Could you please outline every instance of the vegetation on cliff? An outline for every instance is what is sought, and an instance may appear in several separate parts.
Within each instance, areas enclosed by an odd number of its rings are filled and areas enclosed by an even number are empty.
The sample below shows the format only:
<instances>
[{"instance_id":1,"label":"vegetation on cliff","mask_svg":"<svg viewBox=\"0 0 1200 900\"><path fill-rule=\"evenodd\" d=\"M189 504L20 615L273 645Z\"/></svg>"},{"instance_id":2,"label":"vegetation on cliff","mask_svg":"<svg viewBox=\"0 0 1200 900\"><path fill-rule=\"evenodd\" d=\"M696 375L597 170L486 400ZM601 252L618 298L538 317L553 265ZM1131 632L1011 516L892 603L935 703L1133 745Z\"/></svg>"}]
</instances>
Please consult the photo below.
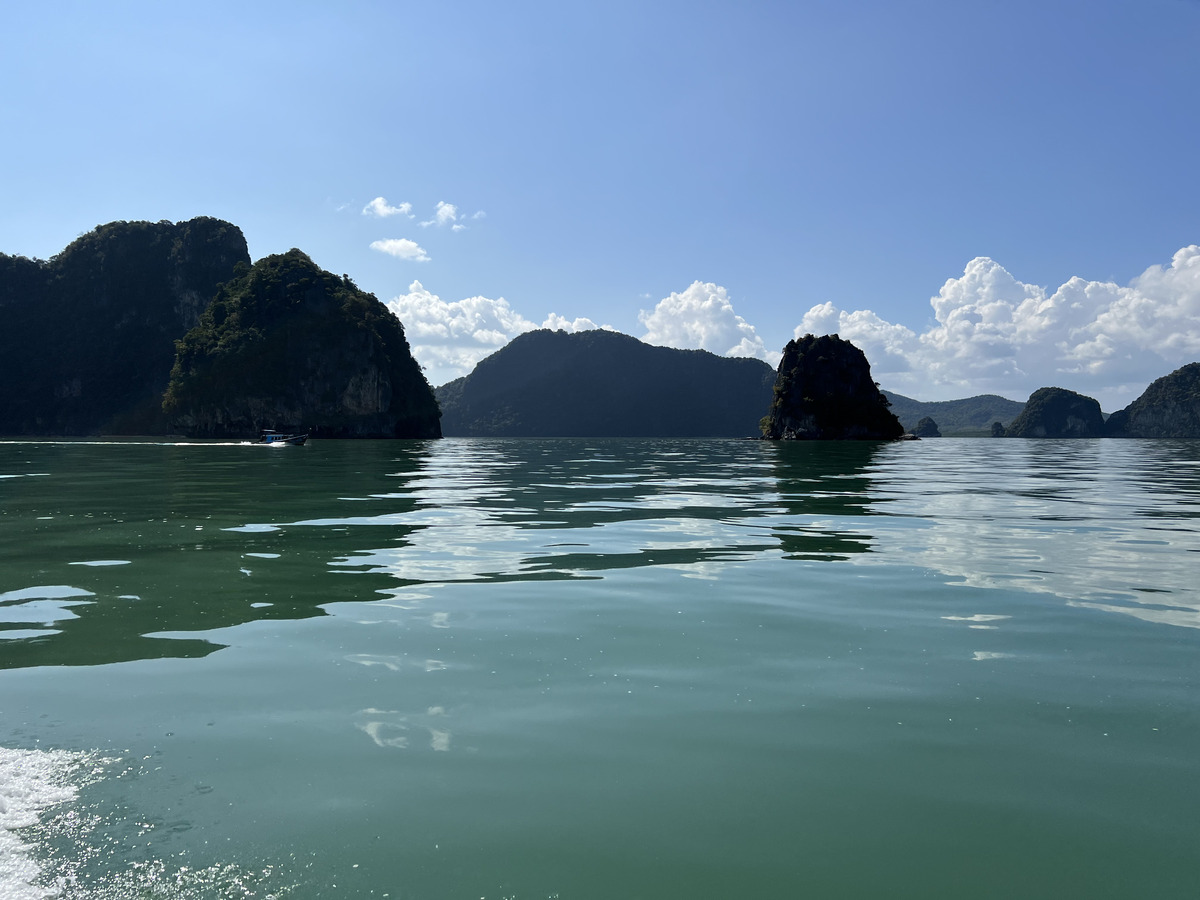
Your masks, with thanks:
<instances>
[{"instance_id":1,"label":"vegetation on cliff","mask_svg":"<svg viewBox=\"0 0 1200 900\"><path fill-rule=\"evenodd\" d=\"M101 433L162 433L168 426L160 405L174 359L176 339L195 324L219 284L232 276L235 265L250 263L245 239L236 225L205 216L180 223L112 222L80 237L47 262L0 254L0 332L5 344L0 359L0 434L83 435Z\"/></svg>"},{"instance_id":2,"label":"vegetation on cliff","mask_svg":"<svg viewBox=\"0 0 1200 900\"><path fill-rule=\"evenodd\" d=\"M1200 363L1191 363L1151 383L1141 396L1127 407L1111 415L1106 424L1106 435L1116 437L1173 438L1200 438Z\"/></svg>"},{"instance_id":3,"label":"vegetation on cliff","mask_svg":"<svg viewBox=\"0 0 1200 900\"><path fill-rule=\"evenodd\" d=\"M769 414L761 422L762 436L777 440L828 439L863 439L886 440L898 438L903 432L901 424L889 408L888 401L872 379L868 360L859 348L835 335L815 336L809 334L787 343L778 369Z\"/></svg>"},{"instance_id":4,"label":"vegetation on cliff","mask_svg":"<svg viewBox=\"0 0 1200 900\"><path fill-rule=\"evenodd\" d=\"M436 389L443 413L442 428L448 436L753 436L759 417L770 402L773 374L769 365L757 359L720 357L703 350L682 350L649 345L627 335L601 330L570 333L541 329L523 334L478 364L470 374Z\"/></svg>"},{"instance_id":5,"label":"vegetation on cliff","mask_svg":"<svg viewBox=\"0 0 1200 900\"><path fill-rule=\"evenodd\" d=\"M1009 424L1004 433L1006 437L1045 438L1088 438L1104 436L1105 425L1099 404L1096 400L1066 389L1055 387L1037 389L1030 397L1020 415Z\"/></svg>"},{"instance_id":6,"label":"vegetation on cliff","mask_svg":"<svg viewBox=\"0 0 1200 900\"><path fill-rule=\"evenodd\" d=\"M319 268L308 256L296 249L259 260L221 288L196 325L178 342L176 359L162 404L177 429L194 437L253 436L264 428L304 429L325 437L440 437L438 406L424 375L411 353L400 321L372 295L359 290L347 277L338 277Z\"/></svg>"}]
</instances>

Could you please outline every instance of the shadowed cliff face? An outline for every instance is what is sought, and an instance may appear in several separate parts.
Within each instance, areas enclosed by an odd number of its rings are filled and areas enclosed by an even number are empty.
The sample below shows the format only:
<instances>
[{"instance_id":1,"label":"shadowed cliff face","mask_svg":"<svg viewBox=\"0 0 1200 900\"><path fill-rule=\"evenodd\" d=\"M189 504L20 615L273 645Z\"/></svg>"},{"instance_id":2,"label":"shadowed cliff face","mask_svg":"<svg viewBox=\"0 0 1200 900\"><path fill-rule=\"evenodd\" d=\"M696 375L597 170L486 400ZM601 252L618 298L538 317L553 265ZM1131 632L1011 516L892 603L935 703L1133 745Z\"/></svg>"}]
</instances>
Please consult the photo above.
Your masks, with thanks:
<instances>
[{"instance_id":1,"label":"shadowed cliff face","mask_svg":"<svg viewBox=\"0 0 1200 900\"><path fill-rule=\"evenodd\" d=\"M350 281L319 269L304 253L296 250L265 258L222 288L180 344L163 404L176 430L195 437L252 437L265 428L308 431L324 437L440 437L439 412L430 387L410 351L401 323L372 295L361 291Z\"/></svg>"},{"instance_id":2,"label":"shadowed cliff face","mask_svg":"<svg viewBox=\"0 0 1200 900\"><path fill-rule=\"evenodd\" d=\"M900 423L889 410L887 401L871 377L869 364L861 349L835 335L816 337L810 334L786 344L778 370L770 412L762 424L763 437L776 440L833 439L893 440L904 433Z\"/></svg>"},{"instance_id":3,"label":"shadowed cliff face","mask_svg":"<svg viewBox=\"0 0 1200 900\"><path fill-rule=\"evenodd\" d=\"M5 352L0 357L0 433L80 435L102 433L163 433L168 427L160 405L174 358L174 341L195 324L220 283L232 277L236 266L250 264L245 238L235 225L203 216L182 223L113 222L80 237L48 262L0 254L0 328Z\"/></svg>"},{"instance_id":4,"label":"shadowed cliff face","mask_svg":"<svg viewBox=\"0 0 1200 900\"><path fill-rule=\"evenodd\" d=\"M1191 363L1153 382L1140 397L1127 407L1113 414L1106 424L1106 434L1115 437L1174 438L1200 438L1200 363Z\"/></svg>"},{"instance_id":5,"label":"shadowed cliff face","mask_svg":"<svg viewBox=\"0 0 1200 900\"><path fill-rule=\"evenodd\" d=\"M1105 425L1098 401L1063 388L1050 387L1039 389L1031 395L1024 409L1006 430L1006 437L1047 438L1091 438L1104 436Z\"/></svg>"}]
</instances>

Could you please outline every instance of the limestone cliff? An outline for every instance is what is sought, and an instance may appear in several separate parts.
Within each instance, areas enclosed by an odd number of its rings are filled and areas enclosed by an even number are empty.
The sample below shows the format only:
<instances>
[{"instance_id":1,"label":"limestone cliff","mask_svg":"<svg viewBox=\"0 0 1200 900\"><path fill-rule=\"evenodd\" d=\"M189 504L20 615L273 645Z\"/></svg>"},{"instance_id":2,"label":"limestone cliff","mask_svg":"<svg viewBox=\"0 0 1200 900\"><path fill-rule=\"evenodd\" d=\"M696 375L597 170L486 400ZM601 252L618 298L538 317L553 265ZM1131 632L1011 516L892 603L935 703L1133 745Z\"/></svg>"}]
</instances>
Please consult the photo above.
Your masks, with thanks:
<instances>
[{"instance_id":1,"label":"limestone cliff","mask_svg":"<svg viewBox=\"0 0 1200 900\"><path fill-rule=\"evenodd\" d=\"M888 402L872 379L868 361L860 349L835 335L815 336L809 334L787 344L778 368L770 411L761 424L763 437L774 440L837 439L888 440L898 438L904 430L888 407Z\"/></svg>"},{"instance_id":2,"label":"limestone cliff","mask_svg":"<svg viewBox=\"0 0 1200 900\"><path fill-rule=\"evenodd\" d=\"M1105 426L1099 403L1094 399L1063 388L1048 387L1036 390L1030 397L1021 413L1010 424L1005 431L1005 437L1046 438L1091 438L1104 436Z\"/></svg>"},{"instance_id":3,"label":"limestone cliff","mask_svg":"<svg viewBox=\"0 0 1200 900\"><path fill-rule=\"evenodd\" d=\"M180 342L163 405L177 431L197 437L250 437L264 428L307 431L323 437L440 437L439 409L427 381L412 355L401 324L374 296L358 289L352 282L322 270L300 250L265 258L221 288L198 322Z\"/></svg>"},{"instance_id":4,"label":"limestone cliff","mask_svg":"<svg viewBox=\"0 0 1200 900\"><path fill-rule=\"evenodd\" d=\"M182 223L112 222L80 237L47 262L0 254L0 330L4 351L0 356L0 433L74 435L105 433L161 433L167 429L160 402L174 361L175 340L195 324L220 283L232 277L236 265L250 263L245 239L236 225L203 216Z\"/></svg>"},{"instance_id":5,"label":"limestone cliff","mask_svg":"<svg viewBox=\"0 0 1200 900\"><path fill-rule=\"evenodd\" d=\"M1106 434L1115 437L1176 438L1200 438L1200 363L1191 363L1153 382L1140 397L1127 407L1113 414L1106 423Z\"/></svg>"}]
</instances>

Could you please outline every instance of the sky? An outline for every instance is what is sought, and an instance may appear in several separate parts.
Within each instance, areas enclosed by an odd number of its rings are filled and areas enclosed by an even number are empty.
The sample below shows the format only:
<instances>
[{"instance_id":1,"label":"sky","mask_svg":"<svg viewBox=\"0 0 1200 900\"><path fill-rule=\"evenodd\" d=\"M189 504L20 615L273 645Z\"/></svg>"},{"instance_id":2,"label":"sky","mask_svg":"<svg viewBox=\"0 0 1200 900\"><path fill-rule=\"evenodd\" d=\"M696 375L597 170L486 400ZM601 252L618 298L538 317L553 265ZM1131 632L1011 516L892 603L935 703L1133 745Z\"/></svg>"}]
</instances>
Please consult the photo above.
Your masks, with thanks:
<instances>
[{"instance_id":1,"label":"sky","mask_svg":"<svg viewBox=\"0 0 1200 900\"><path fill-rule=\"evenodd\" d=\"M207 214L241 227L254 259L299 247L324 269L349 276L396 312L432 385L443 384L530 328L611 328L657 344L777 360L786 341L806 333L838 333L863 348L882 387L925 401L994 393L1022 401L1037 387L1055 385L1093 396L1110 412L1136 398L1150 381L1200 357L1200 0L721 2L384 2L1 2L0 252L47 259L97 225L116 220L180 221Z\"/></svg>"}]
</instances>

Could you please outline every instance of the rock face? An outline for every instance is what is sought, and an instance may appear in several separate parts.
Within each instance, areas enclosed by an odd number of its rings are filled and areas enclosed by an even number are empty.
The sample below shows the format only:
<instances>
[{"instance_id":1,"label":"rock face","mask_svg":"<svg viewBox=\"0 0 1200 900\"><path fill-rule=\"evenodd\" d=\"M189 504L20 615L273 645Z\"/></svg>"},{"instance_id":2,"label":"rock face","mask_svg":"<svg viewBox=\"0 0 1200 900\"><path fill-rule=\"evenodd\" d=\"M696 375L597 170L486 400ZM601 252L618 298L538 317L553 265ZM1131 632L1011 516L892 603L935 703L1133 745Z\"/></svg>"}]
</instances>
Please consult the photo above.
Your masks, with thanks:
<instances>
[{"instance_id":1,"label":"rock face","mask_svg":"<svg viewBox=\"0 0 1200 900\"><path fill-rule=\"evenodd\" d=\"M937 424L931 417L926 416L916 423L911 433L917 437L924 438L942 437Z\"/></svg>"},{"instance_id":2,"label":"rock face","mask_svg":"<svg viewBox=\"0 0 1200 900\"><path fill-rule=\"evenodd\" d=\"M477 365L469 375L439 387L436 393L443 412L442 429L447 436L740 437L755 435L759 418L770 401L773 375L770 365L755 359L720 357L706 351L674 349L649 345L627 335L601 330L570 333L538 329L521 335Z\"/></svg>"},{"instance_id":3,"label":"rock face","mask_svg":"<svg viewBox=\"0 0 1200 900\"><path fill-rule=\"evenodd\" d=\"M1106 424L1106 434L1116 437L1173 438L1200 438L1200 363L1191 363L1153 382L1140 397L1127 407L1111 415Z\"/></svg>"},{"instance_id":4,"label":"rock face","mask_svg":"<svg viewBox=\"0 0 1200 900\"><path fill-rule=\"evenodd\" d=\"M774 440L825 439L855 439L884 440L897 439L904 429L888 407L888 402L872 379L868 361L860 349L834 335L815 337L810 334L786 344L777 373L769 415L761 423L763 437Z\"/></svg>"},{"instance_id":5,"label":"rock face","mask_svg":"<svg viewBox=\"0 0 1200 900\"><path fill-rule=\"evenodd\" d=\"M401 323L372 295L361 291L350 281L319 269L302 251L295 250L262 259L222 286L197 323L180 342L163 405L175 429L194 437L255 437L261 429L305 430L322 437L440 437L439 412L432 392L407 343Z\"/></svg>"},{"instance_id":6,"label":"rock face","mask_svg":"<svg viewBox=\"0 0 1200 900\"><path fill-rule=\"evenodd\" d=\"M245 238L235 225L204 216L181 223L113 222L80 237L47 262L0 254L0 329L4 350L0 360L0 434L82 435L99 433L154 434L168 430L160 403L174 361L175 341L194 325L220 283L232 277L236 264L250 264Z\"/></svg>"},{"instance_id":7,"label":"rock face","mask_svg":"<svg viewBox=\"0 0 1200 900\"><path fill-rule=\"evenodd\" d=\"M1105 433L1114 438L1200 438L1200 361L1190 363L1153 382L1133 403L1111 415L1105 423Z\"/></svg>"},{"instance_id":8,"label":"rock face","mask_svg":"<svg viewBox=\"0 0 1200 900\"><path fill-rule=\"evenodd\" d=\"M1046 438L1091 438L1104 436L1105 424L1098 402L1094 399L1063 388L1049 387L1036 390L1030 397L1023 411L1005 430L1005 437Z\"/></svg>"}]
</instances>

